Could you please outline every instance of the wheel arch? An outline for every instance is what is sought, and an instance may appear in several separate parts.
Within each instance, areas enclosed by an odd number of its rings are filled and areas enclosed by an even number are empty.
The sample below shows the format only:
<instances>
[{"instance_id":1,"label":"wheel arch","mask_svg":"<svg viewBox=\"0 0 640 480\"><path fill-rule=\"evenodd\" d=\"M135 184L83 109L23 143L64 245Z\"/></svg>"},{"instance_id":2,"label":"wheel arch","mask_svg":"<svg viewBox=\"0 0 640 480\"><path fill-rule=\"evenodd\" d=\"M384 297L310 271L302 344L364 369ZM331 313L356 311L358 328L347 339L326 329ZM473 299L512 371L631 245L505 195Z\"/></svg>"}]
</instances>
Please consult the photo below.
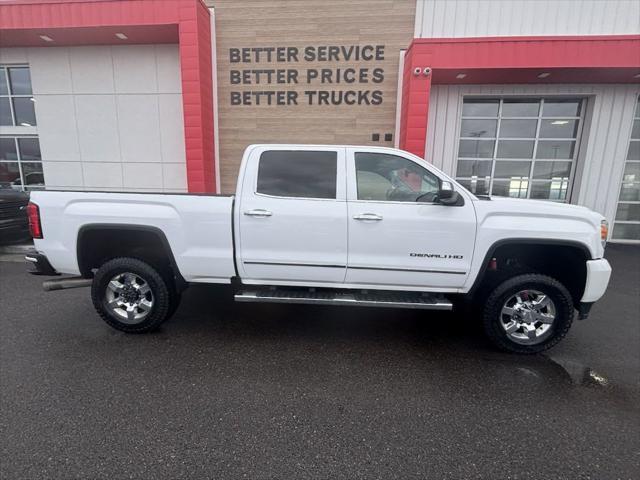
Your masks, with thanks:
<instances>
[{"instance_id":1,"label":"wheel arch","mask_svg":"<svg viewBox=\"0 0 640 480\"><path fill-rule=\"evenodd\" d=\"M97 268L106 260L120 256L137 258L157 267L168 269L172 275L177 290L182 291L188 285L181 274L170 245L163 231L157 227L146 225L99 223L83 225L78 231L76 247L76 252L79 271L83 277L92 277L92 268Z\"/></svg>"},{"instance_id":2,"label":"wheel arch","mask_svg":"<svg viewBox=\"0 0 640 480\"><path fill-rule=\"evenodd\" d=\"M574 305L578 304L584 290L586 281L586 262L593 257L587 245L578 241L554 239L524 238L498 240L491 245L484 257L480 269L472 286L467 294L473 298L481 292L483 286L488 282L492 272L490 265L491 260L496 258L498 262L498 272L501 266L499 262L501 256L508 255L518 252L526 259L530 259L537 253L553 253L549 258L545 255L538 258L530 267L544 267L539 271L549 275L564 283L568 283L567 287L570 291L574 300ZM550 268L547 261L556 257L562 253L569 253L569 257L559 257L571 263L571 269L562 271L556 268ZM569 277L567 273L572 273L574 278Z\"/></svg>"}]
</instances>

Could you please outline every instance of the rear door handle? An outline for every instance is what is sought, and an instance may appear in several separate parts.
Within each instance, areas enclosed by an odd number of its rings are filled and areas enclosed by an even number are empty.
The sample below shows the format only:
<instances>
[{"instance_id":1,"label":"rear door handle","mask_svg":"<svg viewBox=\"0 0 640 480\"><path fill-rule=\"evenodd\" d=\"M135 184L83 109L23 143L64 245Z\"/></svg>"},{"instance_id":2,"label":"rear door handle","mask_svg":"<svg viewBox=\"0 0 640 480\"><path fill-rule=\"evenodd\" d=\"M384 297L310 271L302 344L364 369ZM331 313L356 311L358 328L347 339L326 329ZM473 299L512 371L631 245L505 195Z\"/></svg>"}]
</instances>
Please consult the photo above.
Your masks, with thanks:
<instances>
[{"instance_id":1,"label":"rear door handle","mask_svg":"<svg viewBox=\"0 0 640 480\"><path fill-rule=\"evenodd\" d=\"M254 210L249 210L244 212L244 215L248 216L259 217L268 217L272 216L272 212L269 211L264 209L252 209Z\"/></svg>"},{"instance_id":2,"label":"rear door handle","mask_svg":"<svg viewBox=\"0 0 640 480\"><path fill-rule=\"evenodd\" d=\"M361 214L356 215L353 217L355 220L366 221L380 221L384 218L382 216L372 213L363 213Z\"/></svg>"}]
</instances>

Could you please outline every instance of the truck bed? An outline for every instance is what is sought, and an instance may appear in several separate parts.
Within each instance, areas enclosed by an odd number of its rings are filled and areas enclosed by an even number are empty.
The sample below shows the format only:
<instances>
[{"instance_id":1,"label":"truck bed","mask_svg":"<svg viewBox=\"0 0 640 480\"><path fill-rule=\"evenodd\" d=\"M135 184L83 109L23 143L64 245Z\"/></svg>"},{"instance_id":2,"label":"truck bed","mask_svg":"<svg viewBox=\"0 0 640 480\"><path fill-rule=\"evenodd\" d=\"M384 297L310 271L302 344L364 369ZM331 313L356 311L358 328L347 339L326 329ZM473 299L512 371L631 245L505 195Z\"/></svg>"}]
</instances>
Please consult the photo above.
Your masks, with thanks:
<instances>
[{"instance_id":1,"label":"truck bed","mask_svg":"<svg viewBox=\"0 0 640 480\"><path fill-rule=\"evenodd\" d=\"M98 225L147 227L156 230L166 238L180 273L187 282L228 283L235 272L233 251L232 214L234 196L186 194L89 192L66 191L33 191L30 200L39 206L42 222L43 238L34 240L36 251L46 251L49 262L58 272L68 274L80 274L76 251L78 236L81 231Z\"/></svg>"}]
</instances>

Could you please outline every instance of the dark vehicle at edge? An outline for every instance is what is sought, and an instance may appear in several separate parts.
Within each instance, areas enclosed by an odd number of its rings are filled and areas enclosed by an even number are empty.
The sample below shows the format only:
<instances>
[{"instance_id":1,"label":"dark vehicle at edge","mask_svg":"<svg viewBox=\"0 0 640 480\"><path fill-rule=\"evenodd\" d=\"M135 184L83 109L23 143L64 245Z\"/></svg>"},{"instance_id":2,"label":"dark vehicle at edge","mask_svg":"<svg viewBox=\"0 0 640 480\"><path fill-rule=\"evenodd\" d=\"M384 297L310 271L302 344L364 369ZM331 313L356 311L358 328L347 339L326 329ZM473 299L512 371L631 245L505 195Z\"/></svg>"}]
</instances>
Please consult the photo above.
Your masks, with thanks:
<instances>
[{"instance_id":1,"label":"dark vehicle at edge","mask_svg":"<svg viewBox=\"0 0 640 480\"><path fill-rule=\"evenodd\" d=\"M0 245L4 245L18 242L30 239L26 209L29 199L28 193L18 191L4 185L0 185Z\"/></svg>"}]
</instances>

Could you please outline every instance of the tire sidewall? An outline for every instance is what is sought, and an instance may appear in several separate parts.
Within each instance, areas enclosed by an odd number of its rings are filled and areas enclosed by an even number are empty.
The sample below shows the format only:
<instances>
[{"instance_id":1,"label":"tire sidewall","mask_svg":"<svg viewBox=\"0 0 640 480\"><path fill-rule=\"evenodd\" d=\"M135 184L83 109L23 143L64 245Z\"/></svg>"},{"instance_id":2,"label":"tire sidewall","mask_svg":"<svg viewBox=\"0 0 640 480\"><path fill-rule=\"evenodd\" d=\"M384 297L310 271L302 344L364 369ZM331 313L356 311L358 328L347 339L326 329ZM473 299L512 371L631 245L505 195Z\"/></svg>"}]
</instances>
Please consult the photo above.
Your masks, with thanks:
<instances>
[{"instance_id":1,"label":"tire sidewall","mask_svg":"<svg viewBox=\"0 0 640 480\"><path fill-rule=\"evenodd\" d=\"M561 283L551 277L535 274L527 274L514 277L503 282L489 295L485 306L483 318L484 327L489 339L501 349L516 353L537 353L549 349L560 341L567 333L572 324L574 313L573 301L569 292ZM525 345L514 342L508 336L501 324L501 314L504 304L508 298L520 291L525 289L537 290L549 296L553 302L556 310L556 314L551 333L543 342L533 345Z\"/></svg>"},{"instance_id":2,"label":"tire sidewall","mask_svg":"<svg viewBox=\"0 0 640 480\"><path fill-rule=\"evenodd\" d=\"M114 328L130 333L141 333L150 331L156 328L168 317L171 301L170 293L165 280L155 269L146 263L133 258L121 257L109 261L102 265L96 273L92 284L91 293L94 306L104 321ZM126 272L130 272L143 278L151 290L154 300L153 305L149 313L140 323L134 324L123 323L107 306L105 293L109 282L114 276Z\"/></svg>"}]
</instances>

